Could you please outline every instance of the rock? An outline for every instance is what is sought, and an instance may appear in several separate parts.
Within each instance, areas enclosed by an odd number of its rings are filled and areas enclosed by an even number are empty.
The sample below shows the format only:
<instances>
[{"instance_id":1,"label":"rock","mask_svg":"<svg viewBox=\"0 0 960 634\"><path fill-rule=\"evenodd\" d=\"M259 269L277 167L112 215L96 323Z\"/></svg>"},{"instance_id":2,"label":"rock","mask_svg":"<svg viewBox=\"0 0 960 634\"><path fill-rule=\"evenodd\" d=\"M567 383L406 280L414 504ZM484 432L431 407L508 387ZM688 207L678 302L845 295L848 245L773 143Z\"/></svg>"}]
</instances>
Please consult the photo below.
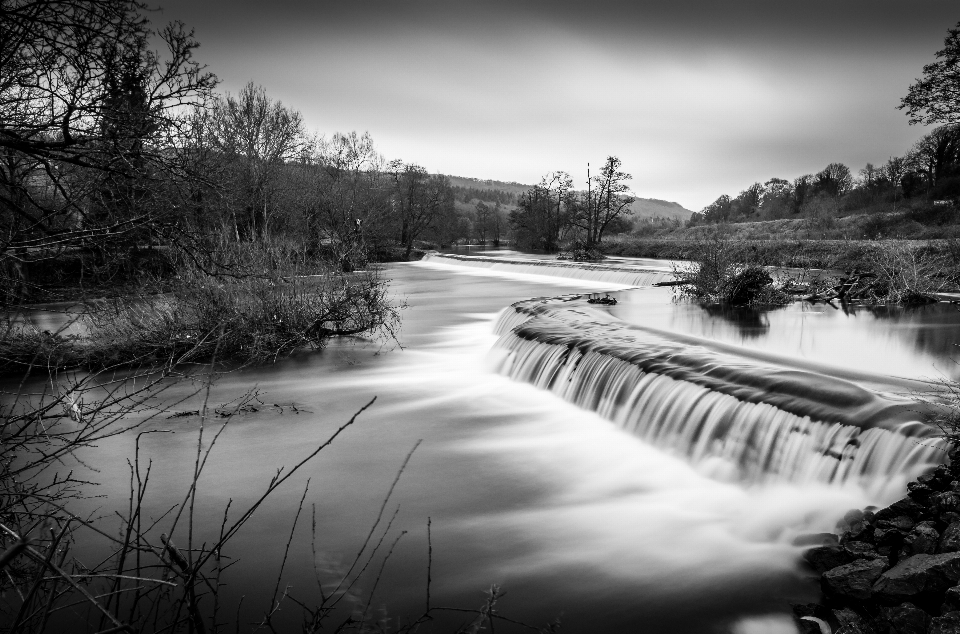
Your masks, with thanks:
<instances>
[{"instance_id":1,"label":"rock","mask_svg":"<svg viewBox=\"0 0 960 634\"><path fill-rule=\"evenodd\" d=\"M845 525L850 525L855 522L863 519L864 513L861 509L851 509L844 514L842 521Z\"/></svg>"},{"instance_id":2,"label":"rock","mask_svg":"<svg viewBox=\"0 0 960 634\"><path fill-rule=\"evenodd\" d=\"M934 554L937 550L939 540L940 536L935 527L934 523L930 521L924 521L916 525L904 538L899 558L903 559L915 554Z\"/></svg>"},{"instance_id":3,"label":"rock","mask_svg":"<svg viewBox=\"0 0 960 634\"><path fill-rule=\"evenodd\" d=\"M835 617L840 624L840 628L837 634L875 634L875 630L870 626L864 618L849 608L832 610Z\"/></svg>"},{"instance_id":4,"label":"rock","mask_svg":"<svg viewBox=\"0 0 960 634\"><path fill-rule=\"evenodd\" d=\"M960 586L955 586L950 588L945 592L944 601L941 607L941 613L945 613L960 610Z\"/></svg>"},{"instance_id":5,"label":"rock","mask_svg":"<svg viewBox=\"0 0 960 634\"><path fill-rule=\"evenodd\" d=\"M834 545L828 545L809 549L803 555L804 558L811 567L816 573L821 575L825 572L853 561L853 556L842 547Z\"/></svg>"},{"instance_id":6,"label":"rock","mask_svg":"<svg viewBox=\"0 0 960 634\"><path fill-rule=\"evenodd\" d=\"M960 634L960 611L945 612L942 616L932 618L928 630L928 634Z\"/></svg>"},{"instance_id":7,"label":"rock","mask_svg":"<svg viewBox=\"0 0 960 634\"><path fill-rule=\"evenodd\" d=\"M947 525L948 525L954 522L960 521L960 513L956 512L948 511L940 514L939 517L940 521Z\"/></svg>"},{"instance_id":8,"label":"rock","mask_svg":"<svg viewBox=\"0 0 960 634\"><path fill-rule=\"evenodd\" d=\"M892 632L896 634L926 634L930 617L926 612L918 608L911 603L904 603L898 606L889 608L882 608L881 613L884 620L890 624Z\"/></svg>"},{"instance_id":9,"label":"rock","mask_svg":"<svg viewBox=\"0 0 960 634\"><path fill-rule=\"evenodd\" d=\"M853 560L870 558L873 559L883 557L876 550L872 544L865 542L852 541L846 543L843 548L849 554L850 554Z\"/></svg>"},{"instance_id":10,"label":"rock","mask_svg":"<svg viewBox=\"0 0 960 634\"><path fill-rule=\"evenodd\" d=\"M948 512L956 512L960 511L960 494L952 491L938 493L930 496L930 504L936 514L941 515Z\"/></svg>"},{"instance_id":11,"label":"rock","mask_svg":"<svg viewBox=\"0 0 960 634\"><path fill-rule=\"evenodd\" d=\"M909 517L915 521L920 521L928 512L926 507L909 497L905 497L898 501L883 509L878 510L875 515L877 521L885 519L892 519L898 516L904 515Z\"/></svg>"},{"instance_id":12,"label":"rock","mask_svg":"<svg viewBox=\"0 0 960 634\"><path fill-rule=\"evenodd\" d=\"M942 553L955 552L960 551L960 521L954 521L948 525L943 532L938 545L938 552Z\"/></svg>"},{"instance_id":13,"label":"rock","mask_svg":"<svg viewBox=\"0 0 960 634\"><path fill-rule=\"evenodd\" d=\"M928 485L915 482L910 482L907 486L909 496L913 499L921 503L927 502L931 496L937 491Z\"/></svg>"},{"instance_id":14,"label":"rock","mask_svg":"<svg viewBox=\"0 0 960 634\"><path fill-rule=\"evenodd\" d=\"M960 553L935 554L937 555L921 554L912 555L881 575L872 588L874 594L879 600L889 603L899 603L921 597L932 601L936 596L957 583L960 578Z\"/></svg>"},{"instance_id":15,"label":"rock","mask_svg":"<svg viewBox=\"0 0 960 634\"><path fill-rule=\"evenodd\" d=\"M867 600L871 598L872 590L875 582L880 579L887 564L883 559L865 559L836 567L822 574L821 583L824 593L833 597L842 597L857 600Z\"/></svg>"},{"instance_id":16,"label":"rock","mask_svg":"<svg viewBox=\"0 0 960 634\"><path fill-rule=\"evenodd\" d=\"M886 556L893 552L898 551L903 541L904 537L902 533L895 528L879 528L874 530L873 541L876 546L878 552Z\"/></svg>"},{"instance_id":17,"label":"rock","mask_svg":"<svg viewBox=\"0 0 960 634\"><path fill-rule=\"evenodd\" d=\"M848 541L872 541L873 527L868 523L861 521L863 520L852 523L848 530L844 532L840 540L841 543L845 543Z\"/></svg>"},{"instance_id":18,"label":"rock","mask_svg":"<svg viewBox=\"0 0 960 634\"><path fill-rule=\"evenodd\" d=\"M875 524L876 528L881 529L894 529L901 532L908 532L914 527L915 523L911 518L905 515L901 515L890 519L886 519L878 520Z\"/></svg>"},{"instance_id":19,"label":"rock","mask_svg":"<svg viewBox=\"0 0 960 634\"><path fill-rule=\"evenodd\" d=\"M835 533L810 533L796 536L792 541L792 545L797 546L815 546L838 545L839 539Z\"/></svg>"}]
</instances>

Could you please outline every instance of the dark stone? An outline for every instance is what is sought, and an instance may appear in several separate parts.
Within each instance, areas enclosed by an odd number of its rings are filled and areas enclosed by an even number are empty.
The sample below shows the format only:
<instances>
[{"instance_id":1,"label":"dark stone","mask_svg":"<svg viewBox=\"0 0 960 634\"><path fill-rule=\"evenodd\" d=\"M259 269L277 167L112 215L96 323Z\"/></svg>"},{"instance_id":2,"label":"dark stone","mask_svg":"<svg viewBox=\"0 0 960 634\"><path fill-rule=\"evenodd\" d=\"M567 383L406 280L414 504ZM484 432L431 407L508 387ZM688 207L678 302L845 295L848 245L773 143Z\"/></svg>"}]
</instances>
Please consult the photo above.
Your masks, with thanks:
<instances>
[{"instance_id":1,"label":"dark stone","mask_svg":"<svg viewBox=\"0 0 960 634\"><path fill-rule=\"evenodd\" d=\"M960 551L960 522L956 521L947 526L943 532L938 547L938 552L943 553Z\"/></svg>"},{"instance_id":2,"label":"dark stone","mask_svg":"<svg viewBox=\"0 0 960 634\"><path fill-rule=\"evenodd\" d=\"M845 543L848 541L872 541L873 527L869 524L862 521L857 521L852 524L846 532L844 532L840 540L841 543Z\"/></svg>"},{"instance_id":3,"label":"dark stone","mask_svg":"<svg viewBox=\"0 0 960 634\"><path fill-rule=\"evenodd\" d=\"M898 551L903 541L903 534L895 528L887 528L885 529L879 528L874 530L873 541L877 548L878 552L886 556L893 552Z\"/></svg>"},{"instance_id":4,"label":"dark stone","mask_svg":"<svg viewBox=\"0 0 960 634\"><path fill-rule=\"evenodd\" d=\"M946 590L944 597L944 601L941 607L941 613L945 613L960 610L960 586L955 586Z\"/></svg>"},{"instance_id":5,"label":"dark stone","mask_svg":"<svg viewBox=\"0 0 960 634\"><path fill-rule=\"evenodd\" d=\"M960 494L952 491L937 493L930 497L930 504L938 516L948 512L956 512L960 511Z\"/></svg>"},{"instance_id":6,"label":"dark stone","mask_svg":"<svg viewBox=\"0 0 960 634\"><path fill-rule=\"evenodd\" d=\"M955 522L960 521L960 513L951 511L947 511L939 515L939 519L943 524L948 525Z\"/></svg>"},{"instance_id":7,"label":"dark stone","mask_svg":"<svg viewBox=\"0 0 960 634\"><path fill-rule=\"evenodd\" d=\"M913 499L921 503L927 502L932 494L933 494L937 491L928 485L915 482L910 482L907 486L909 496Z\"/></svg>"},{"instance_id":8,"label":"dark stone","mask_svg":"<svg viewBox=\"0 0 960 634\"><path fill-rule=\"evenodd\" d=\"M855 522L863 519L864 513L861 509L851 509L845 513L842 520L846 525L850 525Z\"/></svg>"},{"instance_id":9,"label":"dark stone","mask_svg":"<svg viewBox=\"0 0 960 634\"><path fill-rule=\"evenodd\" d=\"M960 578L960 553L946 553L937 555L921 554L912 555L881 575L873 587L873 593L878 599L887 603L898 603L920 597L931 600L951 586L955 585Z\"/></svg>"},{"instance_id":10,"label":"dark stone","mask_svg":"<svg viewBox=\"0 0 960 634\"><path fill-rule=\"evenodd\" d=\"M833 610L833 614L841 626L838 633L849 634L875 634L875 631L863 617L852 610L847 608Z\"/></svg>"},{"instance_id":11,"label":"dark stone","mask_svg":"<svg viewBox=\"0 0 960 634\"><path fill-rule=\"evenodd\" d=\"M908 496L898 501L883 509L878 510L875 515L876 520L891 519L901 515L905 515L918 522L923 516L927 514L927 508Z\"/></svg>"},{"instance_id":12,"label":"dark stone","mask_svg":"<svg viewBox=\"0 0 960 634\"><path fill-rule=\"evenodd\" d=\"M926 634L930 618L928 614L911 603L904 603L899 606L881 609L881 614L883 618L889 625L893 634Z\"/></svg>"},{"instance_id":13,"label":"dark stone","mask_svg":"<svg viewBox=\"0 0 960 634\"><path fill-rule=\"evenodd\" d=\"M883 559L865 559L837 567L827 571L821 576L821 584L825 594L832 597L842 597L861 601L870 599L873 585L881 576L887 564Z\"/></svg>"},{"instance_id":14,"label":"dark stone","mask_svg":"<svg viewBox=\"0 0 960 634\"><path fill-rule=\"evenodd\" d=\"M797 546L815 546L838 545L839 539L837 535L833 533L810 533L796 536L792 541L792 545Z\"/></svg>"},{"instance_id":15,"label":"dark stone","mask_svg":"<svg viewBox=\"0 0 960 634\"><path fill-rule=\"evenodd\" d=\"M934 523L930 521L924 521L916 525L904 538L902 547L900 553L900 560L915 554L934 554L937 548L940 536L935 527Z\"/></svg>"},{"instance_id":16,"label":"dark stone","mask_svg":"<svg viewBox=\"0 0 960 634\"><path fill-rule=\"evenodd\" d=\"M894 529L901 532L906 532L911 530L915 524L915 523L910 517L903 515L890 519L879 520L875 523L876 529Z\"/></svg>"},{"instance_id":17,"label":"dark stone","mask_svg":"<svg viewBox=\"0 0 960 634\"><path fill-rule=\"evenodd\" d=\"M833 545L828 545L809 549L802 555L813 570L818 574L822 575L824 572L851 562L853 558L848 552L839 546Z\"/></svg>"},{"instance_id":18,"label":"dark stone","mask_svg":"<svg viewBox=\"0 0 960 634\"><path fill-rule=\"evenodd\" d=\"M945 612L942 616L932 618L928 630L928 634L960 634L960 611Z\"/></svg>"},{"instance_id":19,"label":"dark stone","mask_svg":"<svg viewBox=\"0 0 960 634\"><path fill-rule=\"evenodd\" d=\"M865 542L852 541L846 543L843 548L854 560L859 559L864 559L868 558L872 559L882 557L876 550L872 544Z\"/></svg>"}]
</instances>

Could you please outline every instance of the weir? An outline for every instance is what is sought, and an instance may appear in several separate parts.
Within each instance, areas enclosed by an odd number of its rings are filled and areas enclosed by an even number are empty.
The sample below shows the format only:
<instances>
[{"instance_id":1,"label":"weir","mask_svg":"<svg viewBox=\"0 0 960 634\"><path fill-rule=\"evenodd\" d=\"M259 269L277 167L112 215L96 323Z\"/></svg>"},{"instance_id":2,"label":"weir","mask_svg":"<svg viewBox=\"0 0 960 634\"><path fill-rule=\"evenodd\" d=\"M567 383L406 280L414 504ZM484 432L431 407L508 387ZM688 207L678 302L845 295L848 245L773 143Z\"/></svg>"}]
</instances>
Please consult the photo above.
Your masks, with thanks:
<instances>
[{"instance_id":1,"label":"weir","mask_svg":"<svg viewBox=\"0 0 960 634\"><path fill-rule=\"evenodd\" d=\"M614 264L595 264L554 260L519 260L503 258L432 253L427 253L421 261L433 264L444 264L484 269L497 272L544 275L574 279L586 280L633 286L648 286L661 282L670 281L675 278L671 270L639 267L620 263Z\"/></svg>"},{"instance_id":2,"label":"weir","mask_svg":"<svg viewBox=\"0 0 960 634\"><path fill-rule=\"evenodd\" d=\"M502 312L497 324L496 371L517 380L531 383L585 409L593 411L652 444L678 454L724 478L748 482L788 481L795 483L856 483L871 489L881 487L892 478L909 477L943 460L945 444L923 420L919 405L911 399L873 390L849 380L739 355L721 347L694 345L668 333L628 325L585 303L585 298L577 295L520 302Z\"/></svg>"}]
</instances>

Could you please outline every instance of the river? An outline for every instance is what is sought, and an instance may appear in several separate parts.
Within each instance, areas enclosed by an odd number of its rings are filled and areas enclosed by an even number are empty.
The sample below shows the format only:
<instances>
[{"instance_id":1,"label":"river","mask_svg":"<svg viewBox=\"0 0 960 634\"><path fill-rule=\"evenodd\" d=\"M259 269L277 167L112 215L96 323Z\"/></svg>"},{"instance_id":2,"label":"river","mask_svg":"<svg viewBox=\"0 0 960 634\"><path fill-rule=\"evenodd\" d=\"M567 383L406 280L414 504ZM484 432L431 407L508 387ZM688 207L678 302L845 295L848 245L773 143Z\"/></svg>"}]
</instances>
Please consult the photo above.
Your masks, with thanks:
<instances>
[{"instance_id":1,"label":"river","mask_svg":"<svg viewBox=\"0 0 960 634\"><path fill-rule=\"evenodd\" d=\"M347 574L404 459L417 445L373 535L384 544L341 602L350 611L370 610L389 631L409 622L425 609L429 566L431 607L480 608L492 583L504 593L495 607L501 616L540 627L559 619L562 632L794 632L787 604L815 600L816 588L800 565L801 550L791 542L799 534L831 530L847 509L891 502L904 494L906 481L940 459L929 440L904 423L911 415L901 401L930 378L955 377L948 346L960 340L960 320L954 306L934 306L923 312L896 309L848 312L803 304L765 313L725 313L674 302L669 289L625 290L632 282L568 277L546 266L538 271L433 258L421 263L389 265L385 271L396 299L406 303L396 341L335 340L327 349L220 376L211 389L210 404L221 407L255 388L259 401L233 418L215 444L199 485L196 541L215 540L228 500L234 514L257 499L279 467L292 467L375 396L377 400L327 448L267 500L227 549L242 562L225 574L227 604L245 595L240 620L255 623L268 609L299 502L310 482L279 586L301 602L315 603ZM185 494L196 457L198 416L170 417L200 407L203 385L184 382L172 388L145 429L176 432L140 436L141 461L153 460L146 515L158 518ZM675 387L588 400L591 379L576 375L588 362L559 360L540 334L617 342L631 336L632 363L647 364L645 337L668 349ZM134 434L108 438L83 457L96 466L98 485L81 510L105 516L126 504ZM785 405L751 376L769 376L772 368L809 389ZM774 419L785 431L758 450L754 440L730 448L738 417L749 421L751 435ZM527 341L510 340L511 304L538 297L539 320L523 326ZM420 631L447 632L472 619L465 612L443 611ZM812 438L844 428L841 449L798 446L797 437ZM548 299L589 293L619 298L617 306L599 307L577 300L561 305ZM301 622L298 607L287 599L274 618L290 627ZM828 405L816 402L825 383L851 385ZM663 279L669 264L647 262L622 263ZM872 418L863 428L842 423L865 412ZM573 304L589 325L576 326L569 312ZM222 423L211 418L205 431L207 442ZM502 620L495 631L528 631ZM866 395L854 407L846 402L858 389ZM693 377L690 364L714 369ZM717 382L716 368L737 370ZM686 430L697 415L709 422ZM693 349L695 360L676 361Z\"/></svg>"}]
</instances>

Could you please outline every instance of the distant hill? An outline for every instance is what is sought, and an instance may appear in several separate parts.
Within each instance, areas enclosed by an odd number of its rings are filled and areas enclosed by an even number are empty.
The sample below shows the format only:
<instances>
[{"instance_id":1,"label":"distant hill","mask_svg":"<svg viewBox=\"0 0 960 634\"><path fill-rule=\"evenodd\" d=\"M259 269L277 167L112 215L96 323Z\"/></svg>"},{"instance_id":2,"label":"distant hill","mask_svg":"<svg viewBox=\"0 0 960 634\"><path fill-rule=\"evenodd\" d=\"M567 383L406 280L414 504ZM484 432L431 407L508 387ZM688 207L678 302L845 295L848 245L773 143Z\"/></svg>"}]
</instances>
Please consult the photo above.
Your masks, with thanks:
<instances>
[{"instance_id":1,"label":"distant hill","mask_svg":"<svg viewBox=\"0 0 960 634\"><path fill-rule=\"evenodd\" d=\"M682 221L688 220L693 212L683 207L678 203L657 199L637 198L631 206L631 218L636 219L659 217L670 219L678 219Z\"/></svg>"},{"instance_id":2,"label":"distant hill","mask_svg":"<svg viewBox=\"0 0 960 634\"><path fill-rule=\"evenodd\" d=\"M514 182L489 180L447 175L452 186L457 189L458 198L465 204L477 200L493 201L498 200L503 204L512 206L516 204L517 198L533 186ZM687 221L693 212L683 207L678 203L657 199L637 198L631 206L630 216L634 220L657 217ZM484 196L481 192L490 192L489 196Z\"/></svg>"},{"instance_id":3,"label":"distant hill","mask_svg":"<svg viewBox=\"0 0 960 634\"><path fill-rule=\"evenodd\" d=\"M507 182L446 175L452 186L467 189L490 191L497 191L509 193L517 197L531 188L533 186L514 182Z\"/></svg>"}]
</instances>

